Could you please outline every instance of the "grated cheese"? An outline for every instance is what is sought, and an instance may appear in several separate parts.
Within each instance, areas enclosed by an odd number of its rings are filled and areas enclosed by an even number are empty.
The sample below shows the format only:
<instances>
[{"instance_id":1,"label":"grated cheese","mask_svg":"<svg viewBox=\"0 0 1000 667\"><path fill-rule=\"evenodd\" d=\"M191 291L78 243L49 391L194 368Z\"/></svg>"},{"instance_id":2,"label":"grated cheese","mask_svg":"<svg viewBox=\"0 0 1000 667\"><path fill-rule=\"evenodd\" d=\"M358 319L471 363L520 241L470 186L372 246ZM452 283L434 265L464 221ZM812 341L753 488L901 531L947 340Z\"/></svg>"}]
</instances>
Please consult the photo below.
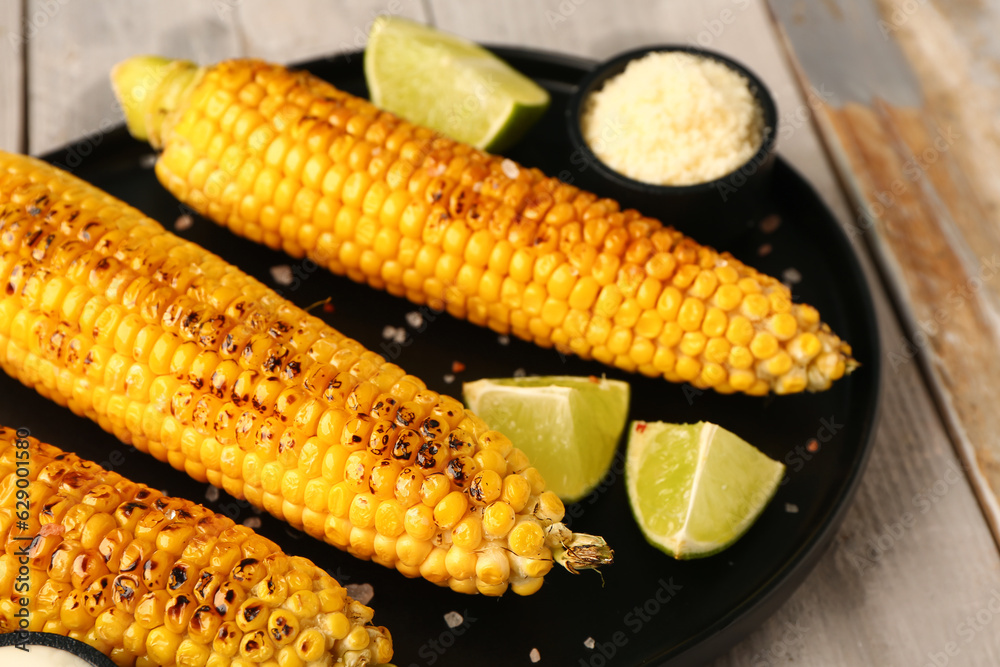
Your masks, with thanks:
<instances>
[{"instance_id":1,"label":"grated cheese","mask_svg":"<svg viewBox=\"0 0 1000 667\"><path fill-rule=\"evenodd\" d=\"M730 173L751 159L763 142L763 115L744 77L718 61L680 52L655 52L629 63L623 73L611 78L585 101L581 125L584 138L597 157L619 173L639 181L663 185L687 185L710 181Z\"/></svg>"}]
</instances>

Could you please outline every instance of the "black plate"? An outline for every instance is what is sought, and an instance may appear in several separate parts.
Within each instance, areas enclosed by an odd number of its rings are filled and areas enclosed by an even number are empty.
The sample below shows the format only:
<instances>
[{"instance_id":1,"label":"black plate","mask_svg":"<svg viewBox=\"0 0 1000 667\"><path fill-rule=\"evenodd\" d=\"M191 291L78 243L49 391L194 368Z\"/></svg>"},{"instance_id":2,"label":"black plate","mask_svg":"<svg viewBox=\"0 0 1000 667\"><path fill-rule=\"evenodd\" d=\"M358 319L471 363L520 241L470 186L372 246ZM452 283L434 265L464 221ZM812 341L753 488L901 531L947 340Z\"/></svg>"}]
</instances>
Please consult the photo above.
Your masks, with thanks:
<instances>
[{"instance_id":1,"label":"black plate","mask_svg":"<svg viewBox=\"0 0 1000 667\"><path fill-rule=\"evenodd\" d=\"M421 333L408 326L406 315L418 309L406 301L295 262L200 219L181 234L218 253L305 307L332 296L335 313L317 312L342 331L390 357L440 391L458 395L461 380L510 375L518 369L540 374L605 374L633 383L632 419L679 421L709 420L731 429L788 466L788 476L773 502L750 532L727 552L701 561L677 562L646 544L630 515L619 459L598 492L567 510L574 529L604 535L616 551L616 563L600 576L552 571L540 592L526 599L510 594L500 599L464 596L359 560L290 529L271 516L262 516L260 531L288 551L311 558L347 584L371 583L376 620L393 631L398 665L526 665L535 647L547 665L697 665L726 649L774 611L807 574L829 542L854 491L870 447L878 402L879 358L874 309L860 266L838 224L810 187L784 161L776 165L773 210L783 222L772 234L756 231L731 251L773 276L794 267L803 277L793 288L795 298L816 305L835 331L851 342L863 367L825 393L769 398L718 395L622 372L513 340L503 346L494 332L426 310ZM136 480L209 505L242 521L257 514L224 494L217 502L206 502L206 486L114 439L89 421L78 418L5 377L0 380L0 424L29 428L32 434L114 468ZM158 184L148 164L149 149L118 130L92 136L47 157L172 227L184 209ZM552 109L509 156L567 179L581 177L569 151L562 111L569 92L592 63L533 51L497 49L500 55L544 85L553 95ZM313 72L354 93L365 94L360 57L354 54L304 64ZM299 268L301 277L295 290L275 284L269 268L284 264ZM399 347L382 338L386 325L407 329L409 343ZM450 610L462 613L466 624L452 631L443 618ZM454 360L467 365L452 384L447 381ZM757 250L766 242L772 251L762 257ZM819 451L805 449L814 438Z\"/></svg>"},{"instance_id":2,"label":"black plate","mask_svg":"<svg viewBox=\"0 0 1000 667\"><path fill-rule=\"evenodd\" d=\"M45 632L25 631L17 631L0 635L0 648L6 649L2 653L21 650L25 651L25 655L17 655L18 658L33 660L31 648L39 646L53 648L77 657L95 667L116 667L111 659L93 647L81 641L65 636Z\"/></svg>"}]
</instances>

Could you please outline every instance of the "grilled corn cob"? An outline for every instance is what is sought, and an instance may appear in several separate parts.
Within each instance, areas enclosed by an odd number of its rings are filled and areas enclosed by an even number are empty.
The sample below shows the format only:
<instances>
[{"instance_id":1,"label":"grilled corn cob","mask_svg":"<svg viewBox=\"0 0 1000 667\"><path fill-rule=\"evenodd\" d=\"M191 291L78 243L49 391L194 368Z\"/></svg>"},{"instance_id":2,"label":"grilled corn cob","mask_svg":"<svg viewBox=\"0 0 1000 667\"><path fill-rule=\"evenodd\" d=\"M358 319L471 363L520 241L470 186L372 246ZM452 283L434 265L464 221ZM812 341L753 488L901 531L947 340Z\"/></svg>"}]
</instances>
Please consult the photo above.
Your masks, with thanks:
<instances>
[{"instance_id":1,"label":"grilled corn cob","mask_svg":"<svg viewBox=\"0 0 1000 667\"><path fill-rule=\"evenodd\" d=\"M285 300L259 282L196 245L166 232L157 222L76 178L34 158L0 153L0 366L30 387L199 480L208 481L315 536L359 556L462 592L500 595L510 587L518 594L534 593L555 559L572 571L609 562L612 554L600 538L573 534L561 523L564 507L523 453L453 398L428 390L423 382Z\"/></svg>"},{"instance_id":2,"label":"grilled corn cob","mask_svg":"<svg viewBox=\"0 0 1000 667\"><path fill-rule=\"evenodd\" d=\"M258 61L236 60L201 69L189 62L140 57L122 63L112 75L132 133L163 150L155 169L162 184L183 202L236 233L298 257L305 256L337 273L500 332L625 369L726 393L765 394L823 390L856 366L847 344L834 335L812 306L792 303L787 286L723 253L704 247L655 220L503 158L484 153L408 123L313 76Z\"/></svg>"},{"instance_id":3,"label":"grilled corn cob","mask_svg":"<svg viewBox=\"0 0 1000 667\"><path fill-rule=\"evenodd\" d=\"M0 538L7 547L0 557L0 632L31 630L67 635L87 643L110 656L117 665L247 666L259 664L372 666L388 663L392 656L392 641L386 628L371 626L372 610L347 596L345 589L308 559L283 554L276 544L194 502L170 497L12 429L0 427Z\"/></svg>"}]
</instances>

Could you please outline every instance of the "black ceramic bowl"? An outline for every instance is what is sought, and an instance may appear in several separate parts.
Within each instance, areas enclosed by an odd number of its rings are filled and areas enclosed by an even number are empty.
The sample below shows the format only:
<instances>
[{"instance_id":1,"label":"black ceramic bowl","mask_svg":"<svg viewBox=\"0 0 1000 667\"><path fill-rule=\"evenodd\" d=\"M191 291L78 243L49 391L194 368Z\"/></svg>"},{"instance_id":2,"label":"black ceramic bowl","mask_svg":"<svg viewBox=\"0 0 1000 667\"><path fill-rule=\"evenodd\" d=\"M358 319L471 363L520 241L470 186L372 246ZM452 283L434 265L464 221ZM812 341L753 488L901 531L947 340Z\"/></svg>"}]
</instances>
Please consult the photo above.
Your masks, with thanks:
<instances>
[{"instance_id":1,"label":"black ceramic bowl","mask_svg":"<svg viewBox=\"0 0 1000 667\"><path fill-rule=\"evenodd\" d=\"M42 665L38 658L32 654L37 647L46 647L70 654L95 667L115 667L114 663L106 656L91 646L75 639L66 636L43 632L27 631L16 631L0 635L0 665L7 666L13 664L31 664ZM16 663L14 658L21 658Z\"/></svg>"},{"instance_id":2,"label":"black ceramic bowl","mask_svg":"<svg viewBox=\"0 0 1000 667\"><path fill-rule=\"evenodd\" d=\"M566 112L569 137L574 149L573 160L581 172L580 184L598 194L612 197L622 203L673 226L702 243L724 247L744 234L762 215L768 200L778 122L776 105L768 90L755 74L740 64L718 53L686 46L665 45L640 48L626 52L598 65L582 79L569 101ZM718 61L745 78L763 114L764 132L763 143L751 159L725 176L703 183L679 186L655 185L632 179L614 170L597 157L584 139L581 128L581 111L589 95L601 89L606 81L624 71L628 63L651 53L677 51Z\"/></svg>"}]
</instances>

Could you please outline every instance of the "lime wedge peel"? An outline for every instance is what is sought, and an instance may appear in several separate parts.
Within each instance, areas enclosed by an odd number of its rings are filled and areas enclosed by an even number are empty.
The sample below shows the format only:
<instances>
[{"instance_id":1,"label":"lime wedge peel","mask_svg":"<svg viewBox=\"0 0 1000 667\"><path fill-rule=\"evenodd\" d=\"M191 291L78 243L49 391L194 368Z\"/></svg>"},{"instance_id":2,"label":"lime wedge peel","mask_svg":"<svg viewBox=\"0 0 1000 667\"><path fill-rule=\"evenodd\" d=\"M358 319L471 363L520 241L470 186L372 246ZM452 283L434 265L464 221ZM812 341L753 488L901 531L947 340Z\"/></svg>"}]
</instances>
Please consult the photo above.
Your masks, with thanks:
<instances>
[{"instance_id":1,"label":"lime wedge peel","mask_svg":"<svg viewBox=\"0 0 1000 667\"><path fill-rule=\"evenodd\" d=\"M546 481L547 487L566 502L575 502L586 496L600 483L611 464L627 420L630 390L628 383L616 380L569 376L536 376L519 378L484 379L464 384L463 394L466 404L491 427L507 435L516 447L521 448Z\"/></svg>"},{"instance_id":2,"label":"lime wedge peel","mask_svg":"<svg viewBox=\"0 0 1000 667\"><path fill-rule=\"evenodd\" d=\"M546 91L483 47L464 39L403 18L383 15L377 18L372 25L364 57L364 69L372 103L409 120L481 149L498 152L512 145L544 114L550 100Z\"/></svg>"},{"instance_id":3,"label":"lime wedge peel","mask_svg":"<svg viewBox=\"0 0 1000 667\"><path fill-rule=\"evenodd\" d=\"M626 461L626 485L633 514L648 542L677 559L698 558L718 553L738 540L756 520L775 494L784 475L784 465L771 459L732 433L714 424L703 422L695 424L668 424L660 422L633 422L630 427Z\"/></svg>"}]
</instances>

